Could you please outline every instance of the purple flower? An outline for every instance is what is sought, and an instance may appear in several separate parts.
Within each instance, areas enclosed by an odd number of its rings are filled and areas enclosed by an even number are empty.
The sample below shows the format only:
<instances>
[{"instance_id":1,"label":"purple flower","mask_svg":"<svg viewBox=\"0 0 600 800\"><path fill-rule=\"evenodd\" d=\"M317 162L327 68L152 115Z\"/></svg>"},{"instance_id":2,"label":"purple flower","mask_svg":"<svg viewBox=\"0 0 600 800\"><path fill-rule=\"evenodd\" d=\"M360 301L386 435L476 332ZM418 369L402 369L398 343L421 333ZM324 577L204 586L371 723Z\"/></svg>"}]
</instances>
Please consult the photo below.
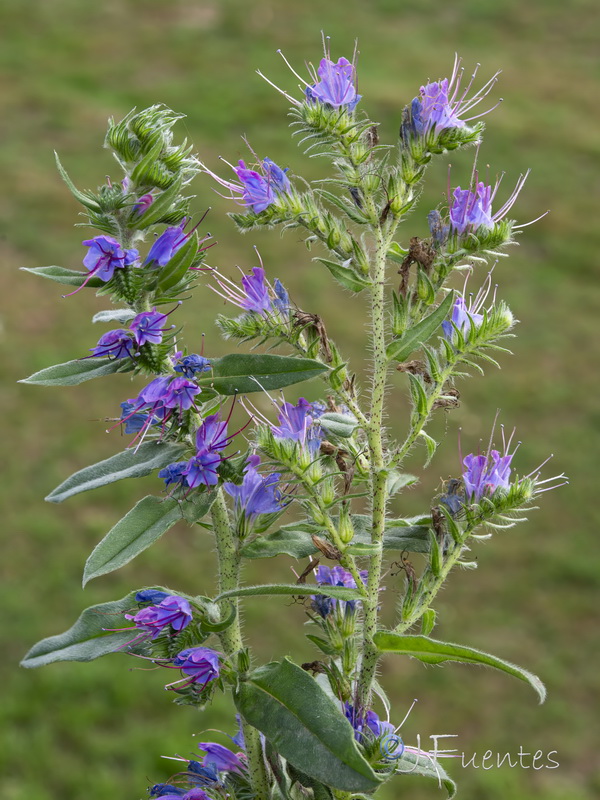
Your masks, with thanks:
<instances>
[{"instance_id":1,"label":"purple flower","mask_svg":"<svg viewBox=\"0 0 600 800\"><path fill-rule=\"evenodd\" d=\"M394 726L388 722L382 722L374 711L370 710L361 710L357 707L352 706L350 703L346 702L344 708L345 716L350 722L355 731L355 737L360 741L367 730L374 736L377 737L394 732Z\"/></svg>"},{"instance_id":2,"label":"purple flower","mask_svg":"<svg viewBox=\"0 0 600 800\"><path fill-rule=\"evenodd\" d=\"M206 417L199 428L196 435L196 445L199 450L211 452L217 452L226 448L232 437L227 436L227 420L221 420L218 411L217 413Z\"/></svg>"},{"instance_id":3,"label":"purple flower","mask_svg":"<svg viewBox=\"0 0 600 800\"><path fill-rule=\"evenodd\" d=\"M164 332L171 328L163 327L166 322L168 314L158 313L155 306L151 311L138 313L130 325L130 330L133 331L137 344L141 346L148 342L158 344L162 342Z\"/></svg>"},{"instance_id":4,"label":"purple flower","mask_svg":"<svg viewBox=\"0 0 600 800\"><path fill-rule=\"evenodd\" d=\"M127 435L140 432L143 429L160 423L161 419L156 416L136 411L137 405L137 399L125 401L120 404L122 411L120 421L125 423L125 434Z\"/></svg>"},{"instance_id":5,"label":"purple flower","mask_svg":"<svg viewBox=\"0 0 600 800\"><path fill-rule=\"evenodd\" d=\"M63 297L71 296L84 288L92 277L97 277L106 283L112 278L116 269L123 268L134 263L138 257L138 250L134 249L124 250L116 239L110 236L102 235L81 243L90 249L82 261L87 270L88 274L82 284L74 291Z\"/></svg>"},{"instance_id":6,"label":"purple flower","mask_svg":"<svg viewBox=\"0 0 600 800\"><path fill-rule=\"evenodd\" d=\"M512 193L502 207L496 212L492 212L492 205L501 181L499 177L494 187L487 185L478 180L478 175L475 170L475 179L472 189L463 189L459 186L454 189L452 197L448 196L449 212L449 221L451 231L461 236L474 231L481 227L490 228L504 218L514 204L530 172L520 176Z\"/></svg>"},{"instance_id":7,"label":"purple flower","mask_svg":"<svg viewBox=\"0 0 600 800\"><path fill-rule=\"evenodd\" d=\"M169 800L169 798L176 798L179 800L185 794L187 790L182 788L172 786L168 784L156 784L148 790L149 797L154 798L162 798L162 800Z\"/></svg>"},{"instance_id":8,"label":"purple flower","mask_svg":"<svg viewBox=\"0 0 600 800\"><path fill-rule=\"evenodd\" d=\"M187 378L193 378L196 373L210 371L211 365L210 360L198 354L192 354L184 356L180 353L178 353L174 361L174 367L175 371L181 373Z\"/></svg>"},{"instance_id":9,"label":"purple flower","mask_svg":"<svg viewBox=\"0 0 600 800\"><path fill-rule=\"evenodd\" d=\"M212 452L208 450L199 450L197 454L190 459L185 469L182 473L189 488L196 488L201 485L212 486L218 484L218 477L217 468L221 461L221 457L219 453Z\"/></svg>"},{"instance_id":10,"label":"purple flower","mask_svg":"<svg viewBox=\"0 0 600 800\"><path fill-rule=\"evenodd\" d=\"M282 169L269 158L265 158L258 166L259 171L248 168L243 160L238 161L238 166L229 165L234 171L239 182L229 181L220 177L202 164L204 171L229 191L228 198L239 200L249 209L256 214L263 212L281 196L291 193L291 185L286 174L287 170Z\"/></svg>"},{"instance_id":11,"label":"purple flower","mask_svg":"<svg viewBox=\"0 0 600 800\"><path fill-rule=\"evenodd\" d=\"M465 127L466 123L474 120L490 112L494 107L465 118L464 116L487 96L497 81L499 73L495 74L482 88L470 97L468 95L479 67L474 71L466 88L462 89L461 85L464 74L460 59L456 58L451 78L428 83L420 88L420 95L412 101L411 110L412 132L418 135L426 135L431 130L438 132L448 129Z\"/></svg>"},{"instance_id":12,"label":"purple flower","mask_svg":"<svg viewBox=\"0 0 600 800\"><path fill-rule=\"evenodd\" d=\"M264 267L253 267L250 275L242 275L242 288L227 278L221 275L216 275L216 281L222 291L212 288L220 296L246 311L256 313L266 317L277 311L282 317L289 317L289 295L279 280L275 280L273 288L266 279Z\"/></svg>"},{"instance_id":13,"label":"purple flower","mask_svg":"<svg viewBox=\"0 0 600 800\"><path fill-rule=\"evenodd\" d=\"M185 472L189 462L185 462L177 462L169 465L158 472L158 477L164 479L166 487L172 484L184 485L185 480Z\"/></svg>"},{"instance_id":14,"label":"purple flower","mask_svg":"<svg viewBox=\"0 0 600 800\"><path fill-rule=\"evenodd\" d=\"M290 439L298 443L302 446L306 446L313 454L318 450L323 434L321 427L314 419L312 404L301 397L295 406L287 402L283 402L278 418L280 425L272 428L273 434L279 438Z\"/></svg>"},{"instance_id":15,"label":"purple flower","mask_svg":"<svg viewBox=\"0 0 600 800\"><path fill-rule=\"evenodd\" d=\"M134 342L128 332L122 329L116 329L103 334L94 348L90 348L94 356L106 356L118 359L133 356Z\"/></svg>"},{"instance_id":16,"label":"purple flower","mask_svg":"<svg viewBox=\"0 0 600 800\"><path fill-rule=\"evenodd\" d=\"M462 460L465 470L462 475L466 496L478 501L483 497L492 495L499 489L507 490L510 485L511 463L514 453L501 456L498 450L490 450L487 454L469 455Z\"/></svg>"},{"instance_id":17,"label":"purple flower","mask_svg":"<svg viewBox=\"0 0 600 800\"><path fill-rule=\"evenodd\" d=\"M165 628L171 627L174 631L179 632L185 628L192 619L192 612L189 602L184 598L174 595L167 595L157 606L152 605L141 610L134 615L124 614L126 619L132 620L145 638L155 639Z\"/></svg>"},{"instance_id":18,"label":"purple flower","mask_svg":"<svg viewBox=\"0 0 600 800\"><path fill-rule=\"evenodd\" d=\"M211 767L219 772L231 772L242 773L244 770L244 764L239 757L226 747L212 742L198 743L199 750L206 751L201 765Z\"/></svg>"},{"instance_id":19,"label":"purple flower","mask_svg":"<svg viewBox=\"0 0 600 800\"><path fill-rule=\"evenodd\" d=\"M139 199L133 206L134 211L136 211L139 216L143 215L152 204L154 201L154 196L150 193L148 193L139 198Z\"/></svg>"},{"instance_id":20,"label":"purple flower","mask_svg":"<svg viewBox=\"0 0 600 800\"><path fill-rule=\"evenodd\" d=\"M452 341L456 336L455 328L464 334L468 334L472 323L476 328L480 327L484 319L484 315L475 312L472 308L468 308L463 297L459 295L454 303L452 309L451 321L446 320L442 323L442 327L447 340Z\"/></svg>"},{"instance_id":21,"label":"purple flower","mask_svg":"<svg viewBox=\"0 0 600 800\"><path fill-rule=\"evenodd\" d=\"M328 58L322 58L317 73L319 80L305 90L306 97L309 102L318 102L336 109L345 106L351 112L362 97L356 93L355 82L356 78L354 65L342 56L336 64Z\"/></svg>"},{"instance_id":22,"label":"purple flower","mask_svg":"<svg viewBox=\"0 0 600 800\"><path fill-rule=\"evenodd\" d=\"M166 265L187 240L188 235L183 232L188 219L184 219L179 226L168 227L154 242L144 262L144 265L155 263L163 267Z\"/></svg>"},{"instance_id":23,"label":"purple flower","mask_svg":"<svg viewBox=\"0 0 600 800\"><path fill-rule=\"evenodd\" d=\"M187 685L194 683L199 683L205 685L216 679L220 673L219 655L214 651L208 648L198 647L192 647L184 650L179 653L173 661L173 666L179 669L192 680L187 681Z\"/></svg>"},{"instance_id":24,"label":"purple flower","mask_svg":"<svg viewBox=\"0 0 600 800\"><path fill-rule=\"evenodd\" d=\"M234 500L237 515L251 522L258 516L262 514L272 514L280 511L286 506L286 501L278 487L281 477L281 473L273 473L262 476L257 472L257 467L260 463L260 456L253 455L248 458L248 464L241 486L228 482L223 484L224 489Z\"/></svg>"},{"instance_id":25,"label":"purple flower","mask_svg":"<svg viewBox=\"0 0 600 800\"><path fill-rule=\"evenodd\" d=\"M219 777L217 771L211 766L193 760L188 763L188 778L194 782L201 782L202 785L209 785L218 782ZM197 781L199 777L201 781Z\"/></svg>"},{"instance_id":26,"label":"purple flower","mask_svg":"<svg viewBox=\"0 0 600 800\"><path fill-rule=\"evenodd\" d=\"M163 403L166 408L176 408L181 412L190 408L194 405L194 397L201 392L201 389L193 382L183 377L178 377L171 380L163 398Z\"/></svg>"},{"instance_id":27,"label":"purple flower","mask_svg":"<svg viewBox=\"0 0 600 800\"><path fill-rule=\"evenodd\" d=\"M316 571L316 581L318 585L342 586L349 588L357 588L357 585L351 573L340 566L336 566L332 568L325 566L319 566ZM337 607L339 601L335 598L331 598L320 595L311 596L313 606L319 615L325 618ZM341 601L343 609L349 608L350 611L354 611L357 601ZM359 572L362 581L366 584L368 575L366 569Z\"/></svg>"}]
</instances>

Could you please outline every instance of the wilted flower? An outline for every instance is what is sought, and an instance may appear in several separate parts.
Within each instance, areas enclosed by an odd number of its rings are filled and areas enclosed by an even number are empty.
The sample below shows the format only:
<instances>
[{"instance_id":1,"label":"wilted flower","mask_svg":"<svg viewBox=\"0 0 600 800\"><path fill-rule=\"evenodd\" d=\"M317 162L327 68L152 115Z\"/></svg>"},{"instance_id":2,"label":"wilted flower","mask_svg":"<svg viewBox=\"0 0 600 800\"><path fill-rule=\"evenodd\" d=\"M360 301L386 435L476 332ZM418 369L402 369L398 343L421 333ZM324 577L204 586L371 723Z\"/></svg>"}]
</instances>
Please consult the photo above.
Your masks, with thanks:
<instances>
[{"instance_id":1,"label":"wilted flower","mask_svg":"<svg viewBox=\"0 0 600 800\"><path fill-rule=\"evenodd\" d=\"M158 472L158 477L164 479L166 487L172 484L182 485L185 481L185 472L189 462L181 461L183 462L177 462L169 465Z\"/></svg>"},{"instance_id":2,"label":"wilted flower","mask_svg":"<svg viewBox=\"0 0 600 800\"><path fill-rule=\"evenodd\" d=\"M115 359L119 359L127 357L132 357L135 347L134 340L126 330L120 329L116 329L103 334L94 348L90 348L94 356L107 356Z\"/></svg>"},{"instance_id":3,"label":"wilted flower","mask_svg":"<svg viewBox=\"0 0 600 800\"><path fill-rule=\"evenodd\" d=\"M198 354L191 354L184 356L180 352L173 355L173 362L175 371L181 373L187 378L193 378L196 373L210 371L211 365L210 360Z\"/></svg>"},{"instance_id":4,"label":"wilted flower","mask_svg":"<svg viewBox=\"0 0 600 800\"><path fill-rule=\"evenodd\" d=\"M478 65L475 69L467 86L461 91L461 85L464 74L460 59L456 57L451 78L429 83L421 87L419 96L412 101L411 110L411 117L414 134L425 135L434 128L437 132L451 128L462 128L468 123L488 113L499 105L468 117L464 116L482 101L489 93L497 81L499 72L494 75L479 91L468 97L470 91L478 70Z\"/></svg>"},{"instance_id":5,"label":"wilted flower","mask_svg":"<svg viewBox=\"0 0 600 800\"><path fill-rule=\"evenodd\" d=\"M269 158L265 158L258 166L259 171L248 168L243 160L238 161L238 166L234 166L225 161L234 171L239 182L229 181L220 177L202 164L203 170L221 185L229 191L229 195L220 195L226 198L240 200L248 209L257 214L265 210L277 200L280 195L290 194L291 186L286 174L287 170L282 169Z\"/></svg>"}]
</instances>

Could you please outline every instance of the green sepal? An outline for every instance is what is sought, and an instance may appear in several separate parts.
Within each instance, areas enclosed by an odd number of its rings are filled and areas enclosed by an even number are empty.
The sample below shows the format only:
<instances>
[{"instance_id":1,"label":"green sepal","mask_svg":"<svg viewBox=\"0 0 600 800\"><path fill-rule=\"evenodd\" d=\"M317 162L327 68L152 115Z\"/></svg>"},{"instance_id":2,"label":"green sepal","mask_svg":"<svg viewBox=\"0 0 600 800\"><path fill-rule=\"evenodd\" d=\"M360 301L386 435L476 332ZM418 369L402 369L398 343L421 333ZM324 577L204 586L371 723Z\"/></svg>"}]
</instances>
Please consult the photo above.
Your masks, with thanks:
<instances>
[{"instance_id":1,"label":"green sepal","mask_svg":"<svg viewBox=\"0 0 600 800\"><path fill-rule=\"evenodd\" d=\"M62 284L72 286L80 286L85 282L88 277L89 273L65 268L58 266L46 266L44 267L22 267L19 269L36 275L41 276ZM93 276L87 280L86 288L101 288L106 283L97 277Z\"/></svg>"},{"instance_id":2,"label":"green sepal","mask_svg":"<svg viewBox=\"0 0 600 800\"><path fill-rule=\"evenodd\" d=\"M43 639L32 647L21 662L22 667L33 668L60 661L70 661L87 662L121 649L136 636L136 628L127 631L111 632L110 628L122 628L124 623L123 614L136 607L136 590L120 600L99 604L85 609L72 627L63 633ZM142 652L143 648L129 647L126 652ZM160 587L150 587L163 591L170 591Z\"/></svg>"},{"instance_id":3,"label":"green sepal","mask_svg":"<svg viewBox=\"0 0 600 800\"><path fill-rule=\"evenodd\" d=\"M393 632L379 631L374 636L374 642L380 652L386 652L402 654L416 658L426 664L438 664L448 661L453 661L493 667L512 675L528 683L537 693L542 703L545 699L546 693L545 687L538 677L528 671L509 662L476 649L457 644L441 642L424 636L408 635L401 635Z\"/></svg>"},{"instance_id":4,"label":"green sepal","mask_svg":"<svg viewBox=\"0 0 600 800\"><path fill-rule=\"evenodd\" d=\"M110 359L106 357L91 357L93 358L78 359L45 368L18 382L21 383L48 386L73 386L95 378L111 374L131 371L134 366L133 360L127 358L119 359Z\"/></svg>"},{"instance_id":5,"label":"green sepal","mask_svg":"<svg viewBox=\"0 0 600 800\"><path fill-rule=\"evenodd\" d=\"M421 620L421 635L428 637L434 629L436 621L436 611L432 608L428 608L423 614Z\"/></svg>"},{"instance_id":6,"label":"green sepal","mask_svg":"<svg viewBox=\"0 0 600 800\"><path fill-rule=\"evenodd\" d=\"M371 285L371 282L357 274L354 270L344 265L339 264L331 260L319 257L313 260L319 261L326 267L337 282L347 289L354 293L358 293Z\"/></svg>"},{"instance_id":7,"label":"green sepal","mask_svg":"<svg viewBox=\"0 0 600 800\"><path fill-rule=\"evenodd\" d=\"M438 308L418 323L407 330L400 338L393 341L387 347L386 354L389 360L403 361L422 345L426 343L434 333L440 329L442 323L447 317L454 301L454 292L450 291Z\"/></svg>"},{"instance_id":8,"label":"green sepal","mask_svg":"<svg viewBox=\"0 0 600 800\"><path fill-rule=\"evenodd\" d=\"M427 416L428 408L428 399L423 385L423 381L421 377L410 372L406 372L409 380L413 405L415 409L421 417Z\"/></svg>"},{"instance_id":9,"label":"green sepal","mask_svg":"<svg viewBox=\"0 0 600 800\"><path fill-rule=\"evenodd\" d=\"M100 462L82 469L70 476L46 497L45 501L59 503L76 494L106 485L126 478L141 477L177 461L186 451L186 446L179 444L163 444L155 442L145 442L135 449L127 449Z\"/></svg>"},{"instance_id":10,"label":"green sepal","mask_svg":"<svg viewBox=\"0 0 600 800\"><path fill-rule=\"evenodd\" d=\"M243 394L281 388L316 377L329 369L324 364L315 360L276 355L231 354L211 361L212 371L197 378L196 382L202 388L206 386L223 395Z\"/></svg>"},{"instance_id":11,"label":"green sepal","mask_svg":"<svg viewBox=\"0 0 600 800\"><path fill-rule=\"evenodd\" d=\"M432 573L436 577L440 577L442 566L442 555L440 546L435 533L433 529L429 529L430 547L430 565Z\"/></svg>"},{"instance_id":12,"label":"green sepal","mask_svg":"<svg viewBox=\"0 0 600 800\"><path fill-rule=\"evenodd\" d=\"M171 498L161 498L150 495L139 501L109 532L93 550L86 562L83 577L83 586L93 579L121 568L150 546L179 521L184 518L182 507L188 504L188 511L192 509L193 519L188 517L188 521L193 522L203 517L209 510L216 496L215 492L202 492L185 501L179 502Z\"/></svg>"},{"instance_id":13,"label":"green sepal","mask_svg":"<svg viewBox=\"0 0 600 800\"><path fill-rule=\"evenodd\" d=\"M340 705L327 694L311 676L287 659L280 662L273 662L250 672L234 694L236 707L246 721L263 733L279 754L293 766L315 780L343 791L372 791L382 782L361 754L354 737L354 730L340 709Z\"/></svg>"}]
</instances>

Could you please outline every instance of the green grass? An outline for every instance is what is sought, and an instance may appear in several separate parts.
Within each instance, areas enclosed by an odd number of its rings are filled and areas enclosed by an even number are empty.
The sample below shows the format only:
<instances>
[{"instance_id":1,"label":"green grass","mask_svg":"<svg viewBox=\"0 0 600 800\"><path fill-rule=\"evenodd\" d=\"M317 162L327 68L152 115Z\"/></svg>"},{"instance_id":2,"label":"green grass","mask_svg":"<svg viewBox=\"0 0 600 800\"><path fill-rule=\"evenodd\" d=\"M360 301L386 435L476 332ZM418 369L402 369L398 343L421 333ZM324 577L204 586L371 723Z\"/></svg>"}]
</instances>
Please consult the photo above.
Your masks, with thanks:
<instances>
[{"instance_id":1,"label":"green grass","mask_svg":"<svg viewBox=\"0 0 600 800\"><path fill-rule=\"evenodd\" d=\"M67 628L83 607L124 595L132 586L162 582L188 591L211 593L214 563L209 536L182 526L131 565L80 590L81 569L91 547L157 481L127 482L52 507L41 499L69 473L124 446L117 431L106 437L104 420L132 390L124 376L63 390L17 385L14 381L44 366L79 356L97 340L89 318L105 304L87 293L61 301L60 287L19 272L17 267L51 264L78 267L85 230L72 228L78 209L54 170L53 148L79 187L96 186L114 166L101 146L107 116L122 117L131 107L163 102L189 116L181 128L209 164L245 156L244 134L258 151L310 178L320 177L326 163L305 158L288 135L285 101L253 73L258 67L290 91L296 82L275 52L280 46L295 66L320 58L320 28L332 36L334 55L349 54L356 34L360 37L360 89L371 116L382 121L382 139L393 142L403 107L424 80L448 73L456 49L468 67L481 60L483 77L501 67L503 105L492 114L480 160L494 172L506 169L507 188L529 166L533 172L515 210L519 220L530 220L549 207L552 214L524 232L510 259L499 262L494 275L520 323L513 356L502 358L503 370L463 383L460 409L438 418L433 427L444 446L420 487L404 496L397 512L422 511L445 477L458 472L457 427L467 449L486 436L497 406L523 442L517 463L523 473L555 451L550 471L569 473L571 485L547 496L528 524L479 546L477 572L457 573L439 600L439 637L486 649L537 672L548 685L550 699L540 708L530 690L509 678L459 665L433 669L410 660L386 660L382 677L401 717L414 696L420 700L403 730L408 741L433 734L458 733L458 748L469 753L558 750L558 770L465 769L449 764L464 800L591 800L598 795L596 702L598 695L596 499L598 437L597 322L600 305L596 197L598 152L598 13L594 0L458 1L388 0L287 3L229 0L110 0L95 4L74 0L5 0L1 8L0 112L4 130L0 161L0 292L3 298L1 341L5 380L0 400L4 432L3 526L5 547L0 594L3 605L2 797L8 800L143 797L147 783L167 778L170 766L159 756L194 752L193 734L213 726L233 733L230 707L222 700L203 714L174 707L162 688L164 676L117 656L88 665L57 665L38 671L21 671L16 664L33 641ZM348 356L360 359L364 330L360 299L342 298L296 236L262 232L240 237L224 214L231 207L198 178L196 211L213 206L207 226L220 242L210 259L223 267L251 266L256 243L271 275L281 277L302 309L321 314ZM315 656L302 639L302 607L258 599L247 602L246 621L258 658L268 660L287 652L305 661ZM213 323L214 295L201 289L185 309L188 343L205 333L208 354L226 352ZM425 233L425 214L444 192L447 159L431 168L423 204L404 227L403 238ZM435 784L406 777L384 797L440 798ZM290 578L291 560L249 565L247 578ZM399 374L390 387L391 423L404 419L407 387ZM472 152L453 155L453 175L467 176ZM386 599L391 603L400 589L391 582ZM302 389L316 398L317 385ZM421 453L410 466L419 471Z\"/></svg>"}]
</instances>

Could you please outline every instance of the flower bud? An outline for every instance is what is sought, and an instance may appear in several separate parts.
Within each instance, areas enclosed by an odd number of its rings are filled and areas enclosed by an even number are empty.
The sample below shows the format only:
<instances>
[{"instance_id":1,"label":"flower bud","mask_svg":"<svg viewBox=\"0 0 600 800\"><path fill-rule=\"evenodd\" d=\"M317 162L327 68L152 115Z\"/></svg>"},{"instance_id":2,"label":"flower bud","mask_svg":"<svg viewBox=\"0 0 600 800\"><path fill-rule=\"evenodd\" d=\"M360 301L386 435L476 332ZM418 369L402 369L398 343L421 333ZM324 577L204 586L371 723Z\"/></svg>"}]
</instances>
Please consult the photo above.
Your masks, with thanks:
<instances>
[{"instance_id":1,"label":"flower bud","mask_svg":"<svg viewBox=\"0 0 600 800\"><path fill-rule=\"evenodd\" d=\"M341 504L341 505L338 523L338 531L341 541L346 544L350 543L354 537L355 533L353 523L350 514L350 510L349 503L345 502Z\"/></svg>"}]
</instances>

